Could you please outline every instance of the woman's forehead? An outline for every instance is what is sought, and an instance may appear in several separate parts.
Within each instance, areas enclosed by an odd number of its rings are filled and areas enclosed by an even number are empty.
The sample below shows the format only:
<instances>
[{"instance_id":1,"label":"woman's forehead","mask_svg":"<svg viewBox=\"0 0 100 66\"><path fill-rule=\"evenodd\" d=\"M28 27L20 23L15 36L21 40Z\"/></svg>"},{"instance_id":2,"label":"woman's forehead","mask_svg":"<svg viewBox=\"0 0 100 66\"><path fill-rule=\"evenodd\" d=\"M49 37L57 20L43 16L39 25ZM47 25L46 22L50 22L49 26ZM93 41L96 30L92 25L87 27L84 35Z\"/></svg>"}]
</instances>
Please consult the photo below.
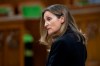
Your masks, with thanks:
<instances>
[{"instance_id":1,"label":"woman's forehead","mask_svg":"<svg viewBox=\"0 0 100 66\"><path fill-rule=\"evenodd\" d=\"M52 16L50 17L55 16L54 14L49 11L47 11L44 13L44 17L49 17Z\"/></svg>"}]
</instances>

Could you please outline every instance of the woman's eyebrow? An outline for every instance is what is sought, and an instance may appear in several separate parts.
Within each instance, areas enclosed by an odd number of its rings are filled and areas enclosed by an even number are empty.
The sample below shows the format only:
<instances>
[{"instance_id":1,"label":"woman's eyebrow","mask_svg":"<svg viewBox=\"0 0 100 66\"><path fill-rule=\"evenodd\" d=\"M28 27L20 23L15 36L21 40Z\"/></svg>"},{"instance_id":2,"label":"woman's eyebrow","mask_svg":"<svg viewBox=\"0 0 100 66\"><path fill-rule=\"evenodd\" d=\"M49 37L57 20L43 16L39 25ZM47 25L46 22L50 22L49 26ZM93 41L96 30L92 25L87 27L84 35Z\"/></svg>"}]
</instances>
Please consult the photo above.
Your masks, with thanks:
<instances>
[{"instance_id":1,"label":"woman's eyebrow","mask_svg":"<svg viewBox=\"0 0 100 66\"><path fill-rule=\"evenodd\" d=\"M52 18L49 16L45 16L44 19L47 18Z\"/></svg>"}]
</instances>

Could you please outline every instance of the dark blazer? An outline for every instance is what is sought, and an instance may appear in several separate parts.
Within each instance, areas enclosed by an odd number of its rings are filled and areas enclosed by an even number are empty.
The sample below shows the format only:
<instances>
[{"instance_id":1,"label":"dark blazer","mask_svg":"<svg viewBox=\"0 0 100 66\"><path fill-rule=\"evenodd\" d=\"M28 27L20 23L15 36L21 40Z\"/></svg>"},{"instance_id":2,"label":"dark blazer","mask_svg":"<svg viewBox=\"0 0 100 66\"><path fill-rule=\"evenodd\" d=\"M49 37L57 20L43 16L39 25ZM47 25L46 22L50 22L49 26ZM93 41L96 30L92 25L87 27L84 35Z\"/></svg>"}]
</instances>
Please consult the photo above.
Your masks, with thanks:
<instances>
[{"instance_id":1,"label":"dark blazer","mask_svg":"<svg viewBox=\"0 0 100 66\"><path fill-rule=\"evenodd\" d=\"M85 66L85 62L87 57L87 53L86 48L82 41L83 40L79 41L78 37L74 34L72 30L68 29L63 36L60 37L52 44L50 52L48 58L46 66Z\"/></svg>"}]
</instances>

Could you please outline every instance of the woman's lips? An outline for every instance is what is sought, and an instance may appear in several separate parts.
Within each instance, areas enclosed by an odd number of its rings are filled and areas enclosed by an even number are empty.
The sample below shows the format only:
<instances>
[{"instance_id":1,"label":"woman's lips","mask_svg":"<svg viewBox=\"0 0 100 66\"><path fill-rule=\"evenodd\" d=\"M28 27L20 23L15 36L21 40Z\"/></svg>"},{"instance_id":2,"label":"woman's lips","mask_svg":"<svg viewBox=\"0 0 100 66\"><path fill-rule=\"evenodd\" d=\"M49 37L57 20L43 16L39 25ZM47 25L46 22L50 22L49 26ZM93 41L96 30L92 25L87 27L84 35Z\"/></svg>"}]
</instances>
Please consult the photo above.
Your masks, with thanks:
<instances>
[{"instance_id":1,"label":"woman's lips","mask_svg":"<svg viewBox=\"0 0 100 66\"><path fill-rule=\"evenodd\" d=\"M52 28L47 27L46 29L48 30Z\"/></svg>"}]
</instances>

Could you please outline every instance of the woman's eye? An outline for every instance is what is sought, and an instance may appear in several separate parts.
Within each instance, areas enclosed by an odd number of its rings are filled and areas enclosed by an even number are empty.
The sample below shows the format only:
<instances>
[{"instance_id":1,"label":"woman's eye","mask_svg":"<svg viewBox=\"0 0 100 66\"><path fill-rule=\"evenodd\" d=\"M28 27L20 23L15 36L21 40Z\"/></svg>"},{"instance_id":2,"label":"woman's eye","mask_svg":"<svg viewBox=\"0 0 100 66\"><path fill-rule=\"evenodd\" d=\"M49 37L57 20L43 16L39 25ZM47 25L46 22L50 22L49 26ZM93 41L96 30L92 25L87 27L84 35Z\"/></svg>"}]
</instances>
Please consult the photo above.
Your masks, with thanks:
<instances>
[{"instance_id":1,"label":"woman's eye","mask_svg":"<svg viewBox=\"0 0 100 66\"><path fill-rule=\"evenodd\" d=\"M46 19L49 21L52 19L49 17Z\"/></svg>"}]
</instances>

